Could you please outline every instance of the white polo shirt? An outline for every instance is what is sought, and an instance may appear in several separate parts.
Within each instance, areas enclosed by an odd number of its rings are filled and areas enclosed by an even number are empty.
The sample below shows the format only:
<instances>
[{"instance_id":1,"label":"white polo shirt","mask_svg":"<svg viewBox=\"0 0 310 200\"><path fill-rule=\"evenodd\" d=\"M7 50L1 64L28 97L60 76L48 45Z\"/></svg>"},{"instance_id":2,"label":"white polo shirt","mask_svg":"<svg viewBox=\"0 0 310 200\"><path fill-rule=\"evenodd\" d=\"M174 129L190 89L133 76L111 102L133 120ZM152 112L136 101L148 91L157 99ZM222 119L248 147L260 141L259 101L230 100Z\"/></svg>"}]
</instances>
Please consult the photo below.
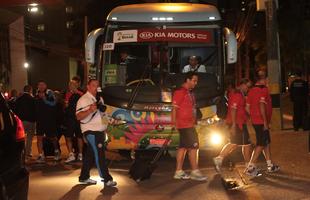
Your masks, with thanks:
<instances>
[{"instance_id":1,"label":"white polo shirt","mask_svg":"<svg viewBox=\"0 0 310 200\"><path fill-rule=\"evenodd\" d=\"M80 125L82 133L86 132L87 131L103 131L107 129L107 124L104 124L102 118L104 114L97 110L90 114L85 118L82 120L80 120ZM91 93L87 92L82 96L81 96L77 103L76 112L77 113L88 110L91 104L96 102L96 99Z\"/></svg>"},{"instance_id":2,"label":"white polo shirt","mask_svg":"<svg viewBox=\"0 0 310 200\"><path fill-rule=\"evenodd\" d=\"M206 67L203 65L198 65L195 67L194 68L189 65L187 65L185 66L184 67L182 71L182 73L186 73L190 71L194 71L197 67L199 67L198 70L195 71L198 72L206 73Z\"/></svg>"}]
</instances>

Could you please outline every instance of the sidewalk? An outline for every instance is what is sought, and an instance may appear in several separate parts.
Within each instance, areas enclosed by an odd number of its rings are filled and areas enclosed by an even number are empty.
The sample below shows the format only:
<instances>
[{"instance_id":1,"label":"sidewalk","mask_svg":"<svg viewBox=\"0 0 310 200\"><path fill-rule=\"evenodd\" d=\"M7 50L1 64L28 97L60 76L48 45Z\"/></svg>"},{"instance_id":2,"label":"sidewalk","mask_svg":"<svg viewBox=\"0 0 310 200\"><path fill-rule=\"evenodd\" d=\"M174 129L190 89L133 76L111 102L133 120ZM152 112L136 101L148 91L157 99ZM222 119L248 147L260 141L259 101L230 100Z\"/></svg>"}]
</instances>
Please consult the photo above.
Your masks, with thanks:
<instances>
[{"instance_id":1,"label":"sidewalk","mask_svg":"<svg viewBox=\"0 0 310 200\"><path fill-rule=\"evenodd\" d=\"M273 160L280 166L282 171L288 175L310 179L310 165L309 140L309 131L301 131L297 132L291 131L279 131L275 132L272 132L271 135L272 138L271 149Z\"/></svg>"}]
</instances>

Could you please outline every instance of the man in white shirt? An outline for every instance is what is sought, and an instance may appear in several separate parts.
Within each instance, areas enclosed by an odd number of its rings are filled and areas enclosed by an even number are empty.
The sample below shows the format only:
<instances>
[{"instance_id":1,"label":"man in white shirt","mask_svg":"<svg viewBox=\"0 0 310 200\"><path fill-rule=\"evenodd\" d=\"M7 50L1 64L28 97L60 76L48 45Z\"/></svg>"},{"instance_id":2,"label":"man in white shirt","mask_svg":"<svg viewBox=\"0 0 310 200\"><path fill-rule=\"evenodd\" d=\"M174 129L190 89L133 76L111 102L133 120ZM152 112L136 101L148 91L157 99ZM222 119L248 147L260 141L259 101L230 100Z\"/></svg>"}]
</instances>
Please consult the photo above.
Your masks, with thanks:
<instances>
[{"instance_id":1,"label":"man in white shirt","mask_svg":"<svg viewBox=\"0 0 310 200\"><path fill-rule=\"evenodd\" d=\"M94 159L100 176L103 180L105 186L116 186L117 184L113 179L109 172L106 161L105 156L105 144L106 136L105 131L108 125L103 123L102 118L104 114L103 110L97 108L97 99L96 100L97 90L99 84L98 80L92 79L88 81L87 88L87 92L78 100L76 110L76 116L79 121L81 126L81 130L87 143L86 149L83 153L83 163L80 176L78 181L85 184L96 184L95 180L90 179L90 170L92 166ZM103 103L102 97L98 101L100 101L102 105Z\"/></svg>"},{"instance_id":2,"label":"man in white shirt","mask_svg":"<svg viewBox=\"0 0 310 200\"><path fill-rule=\"evenodd\" d=\"M189 59L189 64L185 66L184 67L182 71L182 73L186 73L190 71L195 72L199 72L206 73L206 67L203 65L199 64L199 60L197 56L190 56Z\"/></svg>"}]
</instances>

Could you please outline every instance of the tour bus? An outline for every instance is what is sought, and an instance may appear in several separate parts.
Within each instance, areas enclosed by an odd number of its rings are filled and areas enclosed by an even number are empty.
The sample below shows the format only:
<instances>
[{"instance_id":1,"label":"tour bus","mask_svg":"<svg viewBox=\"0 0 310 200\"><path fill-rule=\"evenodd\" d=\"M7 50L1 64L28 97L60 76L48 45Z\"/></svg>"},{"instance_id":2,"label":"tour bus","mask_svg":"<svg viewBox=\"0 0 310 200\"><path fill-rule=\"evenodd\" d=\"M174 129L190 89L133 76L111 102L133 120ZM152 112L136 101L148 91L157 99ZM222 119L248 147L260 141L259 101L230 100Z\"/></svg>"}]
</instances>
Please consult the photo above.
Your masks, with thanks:
<instances>
[{"instance_id":1,"label":"tour bus","mask_svg":"<svg viewBox=\"0 0 310 200\"><path fill-rule=\"evenodd\" d=\"M225 69L228 64L236 63L237 45L235 34L227 28L223 27L219 11L215 6L203 4L179 3L147 3L122 6L113 9L108 16L105 27L94 30L89 34L85 45L86 60L89 66L89 74L100 80L107 115L125 122L108 127L109 137L108 149L134 150L149 149L156 149L163 145L165 138L172 134L169 143L169 149L177 148L179 140L178 132L173 129L171 118L173 92L183 84L185 75L182 71L184 66L188 64L188 56L194 56L199 59L200 64L205 66L205 72L197 72L199 80L194 92L196 100L196 105L202 116L197 123L196 129L199 135L200 148L214 148L214 145L220 145L223 141L220 130L222 119L218 115L219 105L224 93L224 81ZM127 54L126 60L122 59L122 54Z\"/></svg>"}]
</instances>

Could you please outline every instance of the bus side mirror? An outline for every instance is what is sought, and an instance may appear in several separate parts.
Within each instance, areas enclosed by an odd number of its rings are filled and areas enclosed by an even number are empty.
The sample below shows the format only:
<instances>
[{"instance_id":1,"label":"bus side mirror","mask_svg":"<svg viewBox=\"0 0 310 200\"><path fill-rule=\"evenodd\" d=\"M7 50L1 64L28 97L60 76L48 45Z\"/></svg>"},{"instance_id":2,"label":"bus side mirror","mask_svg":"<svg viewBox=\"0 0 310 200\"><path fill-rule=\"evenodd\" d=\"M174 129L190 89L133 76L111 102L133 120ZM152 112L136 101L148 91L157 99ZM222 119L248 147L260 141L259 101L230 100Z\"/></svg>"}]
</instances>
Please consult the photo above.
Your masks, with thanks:
<instances>
[{"instance_id":1,"label":"bus side mirror","mask_svg":"<svg viewBox=\"0 0 310 200\"><path fill-rule=\"evenodd\" d=\"M235 34L229 29L228 28L224 28L225 43L226 51L226 60L227 64L232 64L237 62L237 42Z\"/></svg>"},{"instance_id":2,"label":"bus side mirror","mask_svg":"<svg viewBox=\"0 0 310 200\"><path fill-rule=\"evenodd\" d=\"M95 51L96 45L96 41L98 37L104 33L104 29L103 28L99 28L89 33L86 40L85 45L85 54L86 62L92 64L96 63L95 62L96 53Z\"/></svg>"}]
</instances>

